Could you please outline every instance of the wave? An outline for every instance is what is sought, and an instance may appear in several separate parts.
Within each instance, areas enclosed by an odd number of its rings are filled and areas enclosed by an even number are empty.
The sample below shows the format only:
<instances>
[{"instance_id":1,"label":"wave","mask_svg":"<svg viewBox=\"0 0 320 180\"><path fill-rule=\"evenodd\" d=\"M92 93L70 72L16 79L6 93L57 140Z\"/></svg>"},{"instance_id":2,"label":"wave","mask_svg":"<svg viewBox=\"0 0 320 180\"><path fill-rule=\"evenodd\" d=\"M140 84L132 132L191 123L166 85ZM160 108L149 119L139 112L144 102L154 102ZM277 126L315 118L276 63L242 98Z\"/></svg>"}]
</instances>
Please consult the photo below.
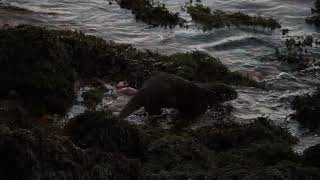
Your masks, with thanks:
<instances>
[{"instance_id":1,"label":"wave","mask_svg":"<svg viewBox=\"0 0 320 180\"><path fill-rule=\"evenodd\" d=\"M267 46L272 47L273 45L266 41L260 38L251 36L239 36L237 37L227 38L217 42L211 44L209 48L209 49L220 50L227 50L231 49L240 48L251 46Z\"/></svg>"}]
</instances>

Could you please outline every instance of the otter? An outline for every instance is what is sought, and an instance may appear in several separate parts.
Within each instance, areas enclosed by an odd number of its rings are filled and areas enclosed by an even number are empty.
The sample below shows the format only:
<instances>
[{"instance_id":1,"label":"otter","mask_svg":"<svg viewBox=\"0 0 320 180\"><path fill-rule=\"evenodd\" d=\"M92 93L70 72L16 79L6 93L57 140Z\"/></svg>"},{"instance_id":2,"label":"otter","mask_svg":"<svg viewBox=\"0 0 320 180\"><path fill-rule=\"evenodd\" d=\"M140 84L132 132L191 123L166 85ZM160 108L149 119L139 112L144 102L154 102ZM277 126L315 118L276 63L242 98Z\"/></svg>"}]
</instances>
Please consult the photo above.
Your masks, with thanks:
<instances>
[{"instance_id":1,"label":"otter","mask_svg":"<svg viewBox=\"0 0 320 180\"><path fill-rule=\"evenodd\" d=\"M213 83L196 83L187 80L175 75L161 72L148 79L134 96L130 100L121 111L118 117L121 119L125 118L135 111L142 107L144 107L149 116L152 115L158 115L162 113L161 108L173 108L178 110L180 114L189 117L195 117L204 113L205 113L208 107L216 105L223 102L237 98L237 92L232 88L222 83L215 82Z\"/></svg>"}]
</instances>

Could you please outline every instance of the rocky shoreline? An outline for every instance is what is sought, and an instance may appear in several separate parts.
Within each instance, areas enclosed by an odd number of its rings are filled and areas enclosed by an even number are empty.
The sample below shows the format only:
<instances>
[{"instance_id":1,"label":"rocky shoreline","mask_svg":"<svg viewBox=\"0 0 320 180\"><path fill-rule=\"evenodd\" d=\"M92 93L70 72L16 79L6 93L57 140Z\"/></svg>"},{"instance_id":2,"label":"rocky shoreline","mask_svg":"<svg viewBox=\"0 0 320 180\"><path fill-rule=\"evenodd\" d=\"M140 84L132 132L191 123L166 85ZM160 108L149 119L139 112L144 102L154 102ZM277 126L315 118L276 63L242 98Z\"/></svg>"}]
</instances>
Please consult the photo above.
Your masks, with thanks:
<instances>
[{"instance_id":1,"label":"rocky shoreline","mask_svg":"<svg viewBox=\"0 0 320 180\"><path fill-rule=\"evenodd\" d=\"M251 86L265 88L263 85L237 72L232 72L217 59L202 52L194 51L166 56L149 51L138 50L130 45L104 41L103 39L68 30L49 30L44 28L25 25L0 29L0 82L4 85L0 89L0 179L147 179L298 179L320 179L319 152L319 145L309 148L302 154L298 154L291 149L297 141L286 129L276 126L266 118L258 118L247 124L238 124L229 117L229 111L216 119L212 119L213 125L198 128L168 129L152 126L147 123L138 125L124 120L120 120L109 111L88 111L70 120L64 125L59 124L65 113L72 103L77 90L77 81L100 79L113 83L123 80L127 80L132 87L139 88L144 81L154 73L161 71L172 73L196 82L220 81L233 85ZM85 96L95 104L101 95L99 89ZM319 101L299 100L300 104L317 103L317 108ZM213 111L219 112L225 108L221 107ZM296 105L298 114L300 108Z\"/></svg>"}]
</instances>

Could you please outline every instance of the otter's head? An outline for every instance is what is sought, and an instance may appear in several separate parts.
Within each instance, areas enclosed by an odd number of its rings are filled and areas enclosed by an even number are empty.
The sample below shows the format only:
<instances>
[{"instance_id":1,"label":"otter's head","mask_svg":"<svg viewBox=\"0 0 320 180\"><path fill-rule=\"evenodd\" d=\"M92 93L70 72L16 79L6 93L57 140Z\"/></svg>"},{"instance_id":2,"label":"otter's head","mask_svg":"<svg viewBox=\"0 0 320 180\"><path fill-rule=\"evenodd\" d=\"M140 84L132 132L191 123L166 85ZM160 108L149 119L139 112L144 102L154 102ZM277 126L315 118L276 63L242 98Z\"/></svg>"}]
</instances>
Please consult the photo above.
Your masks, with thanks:
<instances>
[{"instance_id":1,"label":"otter's head","mask_svg":"<svg viewBox=\"0 0 320 180\"><path fill-rule=\"evenodd\" d=\"M210 83L202 84L199 86L205 89L208 102L209 105L213 105L236 99L238 96L237 92L231 87L223 83L214 82Z\"/></svg>"}]
</instances>

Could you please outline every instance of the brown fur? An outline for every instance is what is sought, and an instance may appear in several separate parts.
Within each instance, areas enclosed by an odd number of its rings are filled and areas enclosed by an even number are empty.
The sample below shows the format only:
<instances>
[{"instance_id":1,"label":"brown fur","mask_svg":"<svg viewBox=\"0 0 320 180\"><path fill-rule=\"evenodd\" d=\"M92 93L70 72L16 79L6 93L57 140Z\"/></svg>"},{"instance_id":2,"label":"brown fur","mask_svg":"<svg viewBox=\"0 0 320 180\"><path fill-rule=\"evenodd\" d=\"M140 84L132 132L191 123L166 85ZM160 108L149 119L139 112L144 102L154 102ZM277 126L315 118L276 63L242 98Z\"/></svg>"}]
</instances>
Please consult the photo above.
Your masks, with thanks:
<instances>
[{"instance_id":1,"label":"brown fur","mask_svg":"<svg viewBox=\"0 0 320 180\"><path fill-rule=\"evenodd\" d=\"M161 108L173 108L179 110L179 112L190 117L194 117L204 113L207 110L208 106L212 105L236 98L236 92L231 88L221 83L201 84L197 84L174 75L166 73L159 73L146 81L142 87L137 93L127 104L120 113L119 118L125 118L139 108L144 107L146 112L151 115L161 114ZM223 95L225 94L229 94L231 96Z\"/></svg>"}]
</instances>

